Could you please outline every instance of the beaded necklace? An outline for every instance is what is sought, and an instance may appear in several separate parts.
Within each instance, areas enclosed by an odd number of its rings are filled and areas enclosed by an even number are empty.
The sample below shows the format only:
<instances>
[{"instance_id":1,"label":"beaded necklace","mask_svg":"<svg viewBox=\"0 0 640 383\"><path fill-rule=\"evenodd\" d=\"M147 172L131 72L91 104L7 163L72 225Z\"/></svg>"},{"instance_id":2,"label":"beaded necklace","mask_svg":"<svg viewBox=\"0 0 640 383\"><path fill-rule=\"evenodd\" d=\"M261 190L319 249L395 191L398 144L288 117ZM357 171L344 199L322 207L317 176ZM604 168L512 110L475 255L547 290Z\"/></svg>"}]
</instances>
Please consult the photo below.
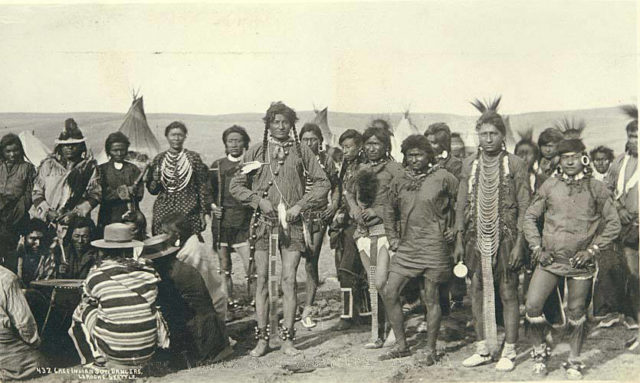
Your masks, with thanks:
<instances>
[{"instance_id":1,"label":"beaded necklace","mask_svg":"<svg viewBox=\"0 0 640 383\"><path fill-rule=\"evenodd\" d=\"M490 156L481 151L472 166L472 178L475 183L473 189L475 196L476 247L480 253L482 278L483 298L483 326L486 340L490 349L495 350L497 346L497 331L495 307L495 294L493 272L493 261L497 254L500 244L501 208L503 197L501 185L505 174L509 173L508 157L504 151L496 156Z\"/></svg>"},{"instance_id":2,"label":"beaded necklace","mask_svg":"<svg viewBox=\"0 0 640 383\"><path fill-rule=\"evenodd\" d=\"M169 151L166 152L161 165L161 182L167 192L170 193L178 192L184 189L188 184L191 178L193 171L190 160L188 158L185 150L181 150L180 152L176 153Z\"/></svg>"}]
</instances>

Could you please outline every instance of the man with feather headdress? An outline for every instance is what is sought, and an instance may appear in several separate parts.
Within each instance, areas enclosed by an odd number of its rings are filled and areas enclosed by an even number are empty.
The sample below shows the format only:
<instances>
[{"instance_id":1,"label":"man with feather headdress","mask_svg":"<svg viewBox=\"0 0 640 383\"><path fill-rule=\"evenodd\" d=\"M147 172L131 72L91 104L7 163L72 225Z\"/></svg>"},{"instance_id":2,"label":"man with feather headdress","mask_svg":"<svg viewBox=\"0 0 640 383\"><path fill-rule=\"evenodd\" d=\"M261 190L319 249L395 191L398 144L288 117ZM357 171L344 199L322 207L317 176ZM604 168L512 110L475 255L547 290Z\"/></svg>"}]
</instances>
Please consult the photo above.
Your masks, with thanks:
<instances>
[{"instance_id":1,"label":"man with feather headdress","mask_svg":"<svg viewBox=\"0 0 640 383\"><path fill-rule=\"evenodd\" d=\"M627 283L627 295L631 301L628 307L627 317L624 322L630 330L638 327L637 322L631 318L636 317L640 309L639 297L638 264L638 240L639 236L638 215L638 180L639 176L638 167L638 113L637 106L629 105L622 108L625 113L632 119L626 126L627 142L625 152L617 157L611 165L607 182L610 188L614 193L614 202L619 215L622 226L619 242L629 273L629 279Z\"/></svg>"},{"instance_id":2,"label":"man with feather headdress","mask_svg":"<svg viewBox=\"0 0 640 383\"><path fill-rule=\"evenodd\" d=\"M73 119L69 118L65 122L64 129L55 141L54 152L40 164L32 193L35 216L49 222L55 222L69 215L88 216L93 208L101 201L102 191L99 180L97 162L87 149L84 136Z\"/></svg>"},{"instance_id":3,"label":"man with feather headdress","mask_svg":"<svg viewBox=\"0 0 640 383\"><path fill-rule=\"evenodd\" d=\"M609 253L603 252L612 245L620 230L620 222L610 194L604 183L593 179L585 146L579 137L585 125L583 121L578 122L565 120L563 132L566 137L558 144L559 170L540 187L525 214L523 228L533 259L537 265L532 277L526 300L526 321L533 345L534 373L544 375L547 371L546 364L551 349L543 340L548 323L543 311L544 303L560 281L566 279L568 290L566 314L570 335L570 351L568 361L563 364L569 378L581 378L584 365L580 359L586 321L586 307L596 269L596 260ZM544 219L544 227L541 232L538 222Z\"/></svg>"},{"instance_id":4,"label":"man with feather headdress","mask_svg":"<svg viewBox=\"0 0 640 383\"><path fill-rule=\"evenodd\" d=\"M519 309L517 289L518 271L523 261L524 239L522 231L522 220L530 198L526 164L519 157L507 152L505 147L506 125L497 110L501 97L488 104L477 100L472 103L482 114L475 125L480 144L477 153L465 159L458 193L455 220L457 235L454 257L457 262L465 257L472 283L471 288L472 305L477 337L476 353L463 362L464 367L475 367L492 361L492 353L497 351L496 295L503 307L503 315L506 337L501 357L496 366L498 371L510 371L515 367L516 345L518 335Z\"/></svg>"}]
</instances>

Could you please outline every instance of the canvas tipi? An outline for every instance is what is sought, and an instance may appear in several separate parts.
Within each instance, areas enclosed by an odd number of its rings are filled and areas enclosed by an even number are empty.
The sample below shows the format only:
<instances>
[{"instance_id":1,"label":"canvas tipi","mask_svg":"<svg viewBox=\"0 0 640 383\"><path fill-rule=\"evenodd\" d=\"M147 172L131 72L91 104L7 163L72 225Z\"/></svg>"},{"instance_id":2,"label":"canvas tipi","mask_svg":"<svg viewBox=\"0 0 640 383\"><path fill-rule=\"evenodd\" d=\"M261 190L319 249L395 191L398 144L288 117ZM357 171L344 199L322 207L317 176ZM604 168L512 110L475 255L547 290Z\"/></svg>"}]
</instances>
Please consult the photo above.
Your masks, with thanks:
<instances>
[{"instance_id":1,"label":"canvas tipi","mask_svg":"<svg viewBox=\"0 0 640 383\"><path fill-rule=\"evenodd\" d=\"M328 124L328 107L323 108L325 109L319 110L321 111L315 110L315 116L312 122L318 125L323 135L325 145L330 146L337 146L337 137L333 135L333 134Z\"/></svg>"},{"instance_id":2,"label":"canvas tipi","mask_svg":"<svg viewBox=\"0 0 640 383\"><path fill-rule=\"evenodd\" d=\"M24 149L25 155L25 160L29 162L38 167L43 160L51 153L51 150L45 145L31 132L23 131L18 136L21 142Z\"/></svg>"},{"instance_id":3,"label":"canvas tipi","mask_svg":"<svg viewBox=\"0 0 640 383\"><path fill-rule=\"evenodd\" d=\"M398 123L393 129L393 135L391 138L392 149L391 150L391 154L396 161L401 162L403 161L403 156L401 150L401 145L404 140L411 135L420 134L417 128L412 122L409 116L409 112L407 109Z\"/></svg>"},{"instance_id":4,"label":"canvas tipi","mask_svg":"<svg viewBox=\"0 0 640 383\"><path fill-rule=\"evenodd\" d=\"M147 162L154 158L160 151L160 144L148 125L143 105L143 98L135 95L131 106L124 119L119 131L126 135L131 143L128 151L136 153L136 158L130 159L138 165L142 162ZM107 153L103 151L98 157L98 162L103 163L108 161Z\"/></svg>"}]
</instances>

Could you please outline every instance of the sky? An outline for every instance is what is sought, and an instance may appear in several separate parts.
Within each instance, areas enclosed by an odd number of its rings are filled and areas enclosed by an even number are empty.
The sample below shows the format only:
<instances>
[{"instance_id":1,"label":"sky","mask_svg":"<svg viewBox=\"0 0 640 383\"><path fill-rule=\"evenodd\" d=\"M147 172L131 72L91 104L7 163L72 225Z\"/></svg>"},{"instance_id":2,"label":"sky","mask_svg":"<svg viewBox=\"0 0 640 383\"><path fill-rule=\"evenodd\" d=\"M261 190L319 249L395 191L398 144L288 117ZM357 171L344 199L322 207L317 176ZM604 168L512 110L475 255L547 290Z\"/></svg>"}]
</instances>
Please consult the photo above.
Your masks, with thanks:
<instances>
[{"instance_id":1,"label":"sky","mask_svg":"<svg viewBox=\"0 0 640 383\"><path fill-rule=\"evenodd\" d=\"M502 112L511 114L535 111L583 109L637 102L638 84L638 10L636 1L457 1L328 3L299 1L287 3L112 4L22 5L0 4L0 112L124 112L129 107L132 90L141 90L147 113L221 114L265 111L271 101L282 100L300 111L327 106L333 111L379 113L410 111L475 114L468 100L503 95Z\"/></svg>"}]
</instances>

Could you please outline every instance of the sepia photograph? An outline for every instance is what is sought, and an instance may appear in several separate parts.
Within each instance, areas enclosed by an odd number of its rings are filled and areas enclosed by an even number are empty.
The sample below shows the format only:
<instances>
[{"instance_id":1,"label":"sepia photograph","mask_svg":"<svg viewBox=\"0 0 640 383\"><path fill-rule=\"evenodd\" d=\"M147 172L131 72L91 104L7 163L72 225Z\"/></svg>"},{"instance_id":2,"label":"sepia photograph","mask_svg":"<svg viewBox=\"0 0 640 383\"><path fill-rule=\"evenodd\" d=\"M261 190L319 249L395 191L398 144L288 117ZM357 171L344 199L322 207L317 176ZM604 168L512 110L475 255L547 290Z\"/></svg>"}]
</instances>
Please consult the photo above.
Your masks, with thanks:
<instances>
[{"instance_id":1,"label":"sepia photograph","mask_svg":"<svg viewBox=\"0 0 640 383\"><path fill-rule=\"evenodd\" d=\"M58 383L103 381L163 383L186 382L349 382L637 381L640 374L640 303L638 125L640 3L636 0L572 0L274 1L42 0L29 4L14 0L0 1L0 382Z\"/></svg>"}]
</instances>

